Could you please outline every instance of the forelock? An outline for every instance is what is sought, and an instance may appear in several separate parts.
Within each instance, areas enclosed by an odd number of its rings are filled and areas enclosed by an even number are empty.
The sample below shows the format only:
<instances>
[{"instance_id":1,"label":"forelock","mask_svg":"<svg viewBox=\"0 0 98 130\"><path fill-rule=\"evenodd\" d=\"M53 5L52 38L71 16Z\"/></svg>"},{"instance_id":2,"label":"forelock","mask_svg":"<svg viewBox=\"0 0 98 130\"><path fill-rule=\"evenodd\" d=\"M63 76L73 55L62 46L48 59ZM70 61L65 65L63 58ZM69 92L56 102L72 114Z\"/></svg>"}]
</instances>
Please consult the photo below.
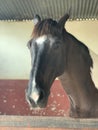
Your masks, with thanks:
<instances>
[{"instance_id":1,"label":"forelock","mask_svg":"<svg viewBox=\"0 0 98 130\"><path fill-rule=\"evenodd\" d=\"M59 34L60 32L60 30L57 22L51 19L46 19L44 20L43 20L37 24L35 25L32 35L32 37L36 37L36 38L43 35L47 35L50 34L54 36Z\"/></svg>"}]
</instances>

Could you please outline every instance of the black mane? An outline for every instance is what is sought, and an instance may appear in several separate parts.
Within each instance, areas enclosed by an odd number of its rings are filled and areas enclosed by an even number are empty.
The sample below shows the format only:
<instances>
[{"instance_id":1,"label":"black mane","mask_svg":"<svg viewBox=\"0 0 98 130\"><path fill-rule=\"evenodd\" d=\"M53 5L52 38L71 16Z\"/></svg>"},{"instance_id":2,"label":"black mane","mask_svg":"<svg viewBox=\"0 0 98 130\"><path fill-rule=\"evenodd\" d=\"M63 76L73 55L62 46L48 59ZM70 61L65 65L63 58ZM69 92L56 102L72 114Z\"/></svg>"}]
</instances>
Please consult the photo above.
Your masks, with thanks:
<instances>
[{"instance_id":1,"label":"black mane","mask_svg":"<svg viewBox=\"0 0 98 130\"><path fill-rule=\"evenodd\" d=\"M85 61L86 62L88 62L89 67L92 67L93 69L93 61L88 48L84 43L80 41L75 37L71 34L67 32L68 36L69 34L70 36L73 40L74 42L75 40L74 44L78 44L76 45L79 46L81 54L82 54L83 58Z\"/></svg>"}]
</instances>

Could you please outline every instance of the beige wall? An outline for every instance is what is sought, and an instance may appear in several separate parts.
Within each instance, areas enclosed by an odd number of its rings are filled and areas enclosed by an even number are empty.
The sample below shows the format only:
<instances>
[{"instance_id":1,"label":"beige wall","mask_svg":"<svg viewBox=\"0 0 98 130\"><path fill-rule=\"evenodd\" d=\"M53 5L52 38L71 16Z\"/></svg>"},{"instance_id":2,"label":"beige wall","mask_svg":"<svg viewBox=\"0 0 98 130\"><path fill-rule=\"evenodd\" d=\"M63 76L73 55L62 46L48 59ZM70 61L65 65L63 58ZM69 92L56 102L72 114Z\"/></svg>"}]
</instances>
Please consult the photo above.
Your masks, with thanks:
<instances>
[{"instance_id":1,"label":"beige wall","mask_svg":"<svg viewBox=\"0 0 98 130\"><path fill-rule=\"evenodd\" d=\"M30 57L28 49L26 45L27 45L27 42L30 38L31 33L33 28L33 26L32 22L0 22L0 79L6 78L15 79L25 79L29 78L30 66Z\"/></svg>"},{"instance_id":2,"label":"beige wall","mask_svg":"<svg viewBox=\"0 0 98 130\"><path fill-rule=\"evenodd\" d=\"M0 79L27 79L29 78L30 66L30 56L28 48L26 46L27 42L30 38L31 33L33 29L33 23L31 22L0 22ZM86 44L92 51L90 52L93 54L97 64L98 62L98 21L71 21L73 22L68 21L66 24L66 27L69 32L70 32L80 40ZM97 68L94 72L95 73L97 73L95 77L93 78L97 78L98 75L97 70L98 72ZM94 65L97 67L98 64ZM97 79L96 80L97 82Z\"/></svg>"}]
</instances>

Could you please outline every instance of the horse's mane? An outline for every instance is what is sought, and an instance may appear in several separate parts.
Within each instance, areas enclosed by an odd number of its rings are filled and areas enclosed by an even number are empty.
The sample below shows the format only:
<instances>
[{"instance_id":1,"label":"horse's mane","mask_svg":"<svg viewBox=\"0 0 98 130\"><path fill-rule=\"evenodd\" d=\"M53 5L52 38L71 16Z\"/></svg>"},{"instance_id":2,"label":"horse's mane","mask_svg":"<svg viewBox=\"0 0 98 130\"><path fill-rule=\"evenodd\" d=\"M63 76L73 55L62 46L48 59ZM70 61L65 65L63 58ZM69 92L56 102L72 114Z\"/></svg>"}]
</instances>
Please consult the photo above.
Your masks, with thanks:
<instances>
[{"instance_id":1,"label":"horse's mane","mask_svg":"<svg viewBox=\"0 0 98 130\"><path fill-rule=\"evenodd\" d=\"M58 25L57 22L51 19L46 19L44 20L43 20L35 25L32 35L32 36L37 37L41 36L45 34L47 35L48 34L54 35L52 36L58 35L59 32L60 34L60 30Z\"/></svg>"},{"instance_id":2,"label":"horse's mane","mask_svg":"<svg viewBox=\"0 0 98 130\"><path fill-rule=\"evenodd\" d=\"M68 33L72 38L72 39L76 41L75 43L78 45L79 45L80 49L80 53L82 54L83 58L85 61L86 62L88 62L89 67L92 67L93 69L93 61L91 55L90 57L90 53L88 47L83 43L76 38L72 35Z\"/></svg>"},{"instance_id":3,"label":"horse's mane","mask_svg":"<svg viewBox=\"0 0 98 130\"><path fill-rule=\"evenodd\" d=\"M85 50L85 53L88 53L88 58L90 62L90 66L93 67L93 62L92 58L90 54L90 52L87 46L86 46L82 43L81 42L81 47L82 45L84 49L81 51ZM84 53L84 52L83 51L83 53Z\"/></svg>"},{"instance_id":4,"label":"horse's mane","mask_svg":"<svg viewBox=\"0 0 98 130\"><path fill-rule=\"evenodd\" d=\"M88 47L84 45L84 44L80 42L81 46L81 51L85 60L86 61L90 64L88 65L93 68L93 61L90 55L90 53Z\"/></svg>"}]
</instances>

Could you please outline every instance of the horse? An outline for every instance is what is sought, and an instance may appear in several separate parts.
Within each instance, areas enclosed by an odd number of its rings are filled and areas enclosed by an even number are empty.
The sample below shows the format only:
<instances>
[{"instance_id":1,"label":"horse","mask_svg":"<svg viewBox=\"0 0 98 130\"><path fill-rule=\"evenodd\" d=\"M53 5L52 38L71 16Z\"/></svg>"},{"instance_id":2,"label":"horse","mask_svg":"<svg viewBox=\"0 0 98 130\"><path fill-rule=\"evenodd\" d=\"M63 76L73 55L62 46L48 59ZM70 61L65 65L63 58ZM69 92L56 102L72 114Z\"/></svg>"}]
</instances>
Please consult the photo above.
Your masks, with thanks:
<instances>
[{"instance_id":1,"label":"horse","mask_svg":"<svg viewBox=\"0 0 98 130\"><path fill-rule=\"evenodd\" d=\"M93 68L93 61L90 55L89 48L76 38L65 29L65 24L66 22L69 18L69 14L66 13L66 14L57 21L50 18L42 20L41 19L39 15L38 15L33 19L34 23L34 27L31 38L27 44L28 47L30 51L31 57L31 68L30 77L26 91L26 98L31 108L42 108L46 107L50 91L51 86L56 77L60 77L59 78L63 87L67 94L70 104L70 106L69 117L78 118L97 118L98 116L98 92L97 88L96 88L91 76L91 68Z\"/></svg>"}]
</instances>

